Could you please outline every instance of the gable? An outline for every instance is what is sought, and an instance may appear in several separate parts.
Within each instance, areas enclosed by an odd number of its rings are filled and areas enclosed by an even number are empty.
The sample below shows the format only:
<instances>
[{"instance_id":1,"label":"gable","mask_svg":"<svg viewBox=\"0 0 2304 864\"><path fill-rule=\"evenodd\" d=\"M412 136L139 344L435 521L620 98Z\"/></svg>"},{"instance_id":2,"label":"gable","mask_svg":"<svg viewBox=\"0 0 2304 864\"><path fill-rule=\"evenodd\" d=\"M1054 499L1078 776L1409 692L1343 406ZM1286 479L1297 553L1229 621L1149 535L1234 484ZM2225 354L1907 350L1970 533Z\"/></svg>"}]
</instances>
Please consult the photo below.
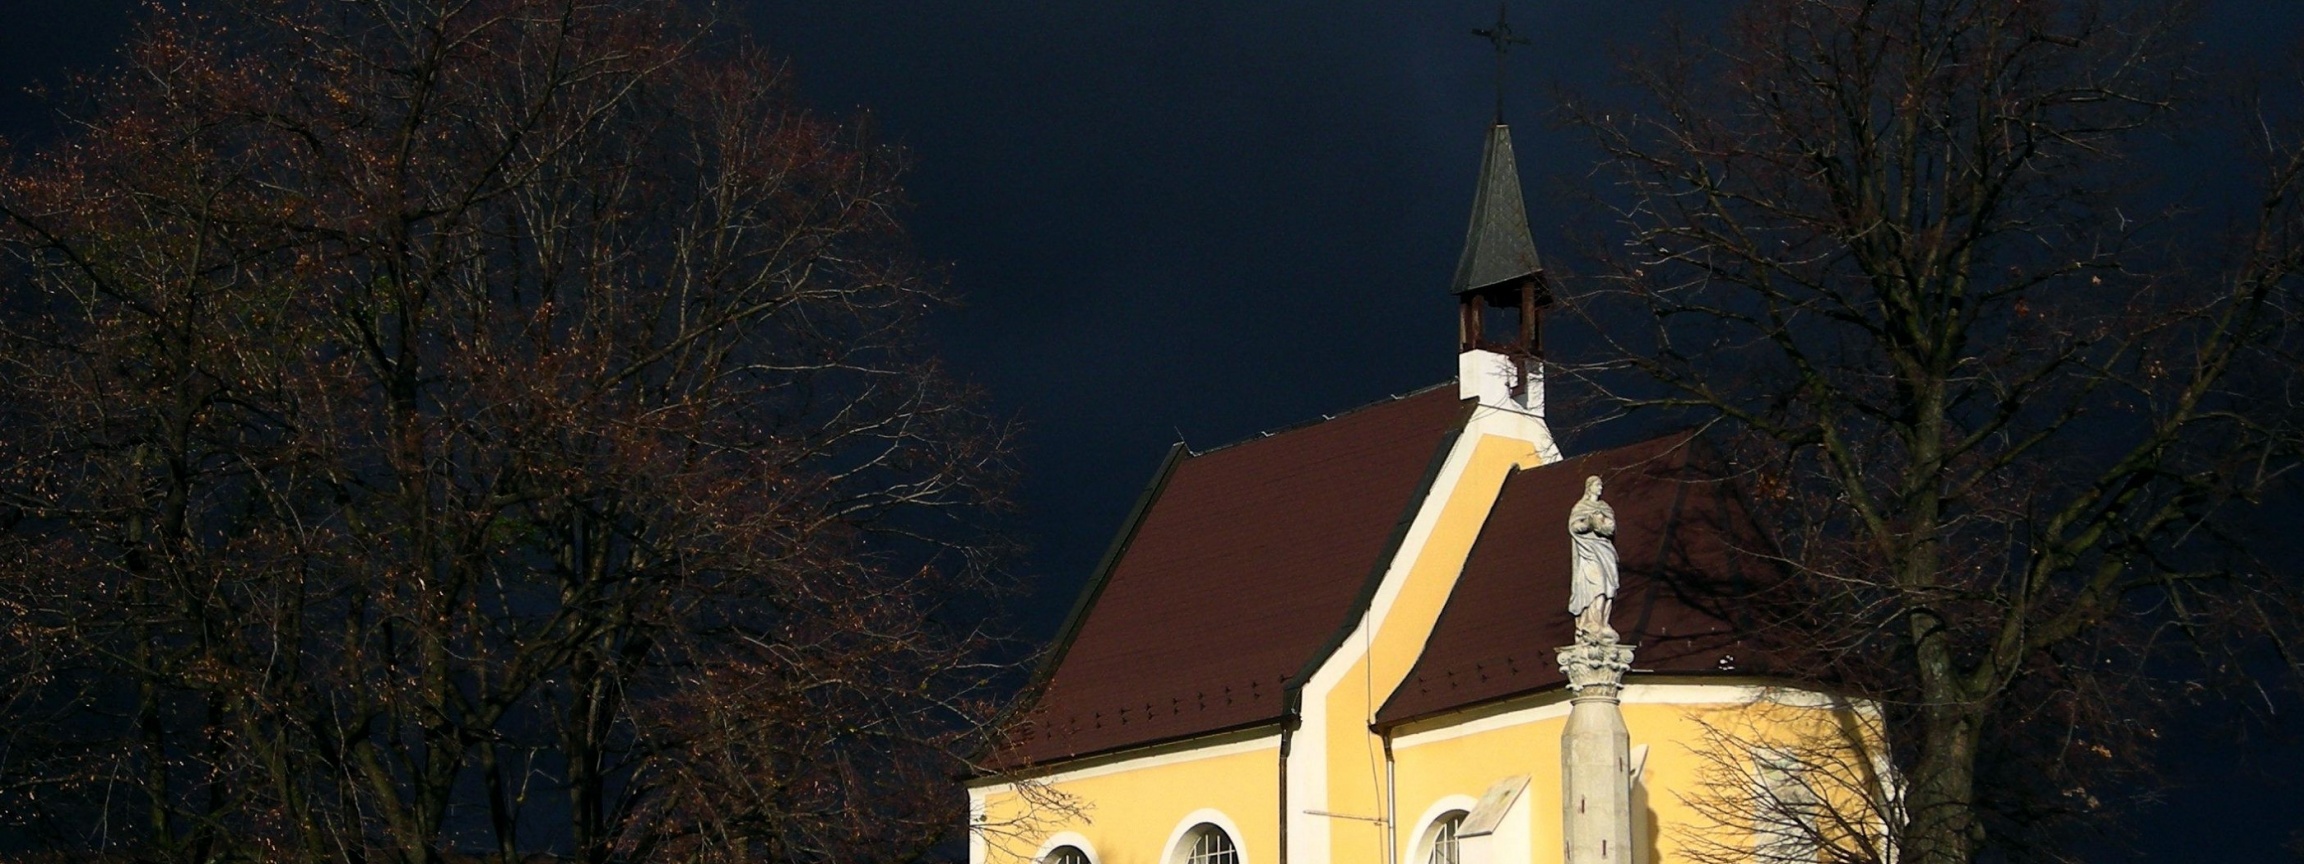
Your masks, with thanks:
<instances>
[{"instance_id":1,"label":"gable","mask_svg":"<svg viewBox=\"0 0 2304 864\"><path fill-rule=\"evenodd\" d=\"M1620 584L1610 625L1638 649L1635 671L1681 674L1752 673L1757 659L1734 627L1734 605L1770 572L1767 539L1738 504L1729 484L1703 460L1693 436L1682 433L1516 472L1507 479L1421 656L1375 717L1379 726L1388 726L1469 706L1565 685L1554 650L1574 641L1574 623L1566 611L1571 556L1566 519L1588 476L1603 477L1606 499L1617 513Z\"/></svg>"},{"instance_id":2,"label":"gable","mask_svg":"<svg viewBox=\"0 0 2304 864\"><path fill-rule=\"evenodd\" d=\"M1469 411L1451 386L1440 386L1263 438L1173 460L1066 629L1036 701L1004 761L1040 763L1277 721L1287 714L1287 690L1310 659L1352 618L1372 579L1380 573Z\"/></svg>"}]
</instances>

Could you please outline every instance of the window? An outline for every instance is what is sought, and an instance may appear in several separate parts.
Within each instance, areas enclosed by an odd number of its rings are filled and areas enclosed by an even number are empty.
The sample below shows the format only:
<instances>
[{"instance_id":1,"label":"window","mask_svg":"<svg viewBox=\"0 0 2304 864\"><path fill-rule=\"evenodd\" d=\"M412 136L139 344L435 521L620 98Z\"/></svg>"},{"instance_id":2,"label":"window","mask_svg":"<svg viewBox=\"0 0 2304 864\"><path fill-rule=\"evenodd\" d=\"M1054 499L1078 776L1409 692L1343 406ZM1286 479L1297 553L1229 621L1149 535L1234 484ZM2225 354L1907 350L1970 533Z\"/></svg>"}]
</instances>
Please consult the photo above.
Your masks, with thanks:
<instances>
[{"instance_id":1,"label":"window","mask_svg":"<svg viewBox=\"0 0 2304 864\"><path fill-rule=\"evenodd\" d=\"M1041 860L1041 864L1090 864L1090 860L1084 851L1078 847L1069 845L1062 845L1048 852Z\"/></svg>"},{"instance_id":2,"label":"window","mask_svg":"<svg viewBox=\"0 0 2304 864\"><path fill-rule=\"evenodd\" d=\"M1184 864L1239 864L1238 851L1231 837L1220 828L1213 824L1203 823L1193 829L1191 838Z\"/></svg>"},{"instance_id":3,"label":"window","mask_svg":"<svg viewBox=\"0 0 2304 864\"><path fill-rule=\"evenodd\" d=\"M1796 755L1777 750L1759 750L1755 755L1757 788L1754 812L1755 856L1759 862L1790 864L1817 861L1820 849L1818 829L1820 803Z\"/></svg>"},{"instance_id":4,"label":"window","mask_svg":"<svg viewBox=\"0 0 2304 864\"><path fill-rule=\"evenodd\" d=\"M1426 864L1460 864L1461 858L1458 834L1467 814L1457 810L1442 817L1432 827L1425 860Z\"/></svg>"}]
</instances>

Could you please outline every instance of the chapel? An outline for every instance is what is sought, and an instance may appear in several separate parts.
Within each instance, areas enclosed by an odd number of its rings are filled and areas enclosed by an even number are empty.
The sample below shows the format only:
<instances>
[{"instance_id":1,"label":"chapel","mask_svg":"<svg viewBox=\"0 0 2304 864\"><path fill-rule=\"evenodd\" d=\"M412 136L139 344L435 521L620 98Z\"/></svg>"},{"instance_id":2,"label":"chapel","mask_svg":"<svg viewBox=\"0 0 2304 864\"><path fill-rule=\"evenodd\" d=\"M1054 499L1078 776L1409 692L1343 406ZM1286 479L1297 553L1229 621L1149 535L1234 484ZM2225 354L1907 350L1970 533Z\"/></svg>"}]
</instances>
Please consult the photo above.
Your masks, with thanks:
<instances>
[{"instance_id":1,"label":"chapel","mask_svg":"<svg viewBox=\"0 0 2304 864\"><path fill-rule=\"evenodd\" d=\"M1588 864L1706 860L1749 846L1760 860L1816 860L1819 840L1762 815L1743 819L1739 795L1779 802L1817 795L1766 742L1811 728L1877 730L1867 707L1775 680L1739 615L1739 604L1781 573L1767 532L1756 525L1718 459L1694 435L1677 434L1595 452L1562 452L1546 423L1541 318L1553 297L1528 226L1508 128L1488 129L1465 240L1450 292L1459 321L1458 378L1240 443L1195 452L1178 443L1156 471L1064 625L1023 705L1016 735L965 783L972 822L969 864ZM1598 629L1567 611L1577 566L1569 520L1587 496L1611 507L1614 594ZM1853 736L1856 764L1880 764L1870 730Z\"/></svg>"}]
</instances>

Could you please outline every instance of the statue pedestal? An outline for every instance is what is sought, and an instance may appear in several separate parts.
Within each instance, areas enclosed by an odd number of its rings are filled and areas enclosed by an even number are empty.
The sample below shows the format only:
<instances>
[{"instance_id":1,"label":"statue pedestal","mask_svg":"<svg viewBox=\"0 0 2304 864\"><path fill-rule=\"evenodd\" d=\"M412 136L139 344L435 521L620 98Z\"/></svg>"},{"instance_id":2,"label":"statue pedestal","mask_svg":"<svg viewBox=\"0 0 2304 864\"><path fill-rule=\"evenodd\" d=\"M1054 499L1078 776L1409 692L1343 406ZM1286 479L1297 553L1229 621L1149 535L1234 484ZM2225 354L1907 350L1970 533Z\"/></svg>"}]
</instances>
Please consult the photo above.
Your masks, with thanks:
<instances>
[{"instance_id":1,"label":"statue pedestal","mask_svg":"<svg viewBox=\"0 0 2304 864\"><path fill-rule=\"evenodd\" d=\"M1572 693L1571 710L1562 737L1563 831L1566 864L1628 864L1632 859L1631 767L1628 734L1622 718L1619 700L1624 672L1629 669L1634 650L1615 641L1612 634L1586 634L1576 644L1558 648L1558 660Z\"/></svg>"}]
</instances>

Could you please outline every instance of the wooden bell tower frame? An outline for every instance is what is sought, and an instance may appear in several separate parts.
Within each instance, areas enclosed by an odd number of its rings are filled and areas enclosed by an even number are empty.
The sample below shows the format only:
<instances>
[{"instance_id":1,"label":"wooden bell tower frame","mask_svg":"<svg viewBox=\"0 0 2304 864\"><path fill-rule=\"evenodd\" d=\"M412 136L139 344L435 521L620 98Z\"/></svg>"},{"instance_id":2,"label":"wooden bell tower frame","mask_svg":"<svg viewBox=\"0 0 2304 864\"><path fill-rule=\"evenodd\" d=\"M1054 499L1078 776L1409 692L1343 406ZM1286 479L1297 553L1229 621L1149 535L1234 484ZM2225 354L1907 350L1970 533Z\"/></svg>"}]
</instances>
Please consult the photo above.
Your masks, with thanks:
<instances>
[{"instance_id":1,"label":"wooden bell tower frame","mask_svg":"<svg viewBox=\"0 0 2304 864\"><path fill-rule=\"evenodd\" d=\"M1540 269L1526 275L1489 286L1459 293L1459 352L1482 350L1497 353L1512 359L1517 372L1511 393L1516 397L1525 396L1531 371L1542 358L1541 333L1541 310L1553 301L1544 272ZM1507 309L1517 311L1519 328L1515 339L1499 341L1487 339L1483 311Z\"/></svg>"}]
</instances>

